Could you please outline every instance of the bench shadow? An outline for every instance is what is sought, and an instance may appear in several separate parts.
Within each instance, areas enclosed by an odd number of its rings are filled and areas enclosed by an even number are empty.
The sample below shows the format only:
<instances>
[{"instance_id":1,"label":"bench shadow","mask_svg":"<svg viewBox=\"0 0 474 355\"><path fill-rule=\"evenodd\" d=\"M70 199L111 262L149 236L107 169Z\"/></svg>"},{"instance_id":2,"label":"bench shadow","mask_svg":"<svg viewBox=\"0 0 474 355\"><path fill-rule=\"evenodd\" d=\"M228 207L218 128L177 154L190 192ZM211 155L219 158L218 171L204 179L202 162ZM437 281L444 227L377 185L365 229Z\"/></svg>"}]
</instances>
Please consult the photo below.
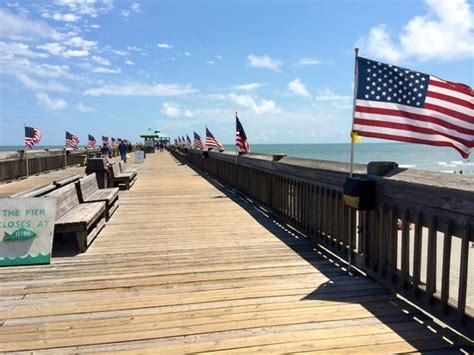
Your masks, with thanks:
<instances>
[{"instance_id":1,"label":"bench shadow","mask_svg":"<svg viewBox=\"0 0 474 355\"><path fill-rule=\"evenodd\" d=\"M318 244L314 237L305 235L287 223L280 220L275 213L205 172L194 167L188 166L226 196L215 196L211 198L229 198L247 212L252 218L306 261L329 280L318 285L314 290L300 300L318 300L342 303L358 304L375 317L359 316L355 318L341 321L330 321L327 327L334 327L383 324L400 337L399 342L407 342L417 351L445 354L454 353L460 353L460 347L469 354L474 350L473 344L450 329L437 323L428 315L400 298L389 289L356 271L351 276L347 271L347 263L332 253L323 246ZM374 341L372 345L378 343Z\"/></svg>"}]
</instances>

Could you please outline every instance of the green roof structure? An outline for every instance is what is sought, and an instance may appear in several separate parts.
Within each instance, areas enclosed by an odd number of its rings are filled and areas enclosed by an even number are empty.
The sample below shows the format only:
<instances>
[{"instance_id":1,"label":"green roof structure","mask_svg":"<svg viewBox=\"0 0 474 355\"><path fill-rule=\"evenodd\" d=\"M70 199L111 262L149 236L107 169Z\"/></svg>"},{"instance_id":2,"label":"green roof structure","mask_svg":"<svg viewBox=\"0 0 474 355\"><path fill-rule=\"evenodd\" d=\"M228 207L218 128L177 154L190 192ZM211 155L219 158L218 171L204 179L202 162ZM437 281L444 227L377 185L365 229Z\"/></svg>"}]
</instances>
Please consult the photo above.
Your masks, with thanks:
<instances>
[{"instance_id":1,"label":"green roof structure","mask_svg":"<svg viewBox=\"0 0 474 355\"><path fill-rule=\"evenodd\" d=\"M168 139L168 141L170 137L166 134L165 133L158 130L154 130L150 128L148 128L148 129L140 134L140 137L143 138L152 139L154 138L158 140L163 140Z\"/></svg>"}]
</instances>

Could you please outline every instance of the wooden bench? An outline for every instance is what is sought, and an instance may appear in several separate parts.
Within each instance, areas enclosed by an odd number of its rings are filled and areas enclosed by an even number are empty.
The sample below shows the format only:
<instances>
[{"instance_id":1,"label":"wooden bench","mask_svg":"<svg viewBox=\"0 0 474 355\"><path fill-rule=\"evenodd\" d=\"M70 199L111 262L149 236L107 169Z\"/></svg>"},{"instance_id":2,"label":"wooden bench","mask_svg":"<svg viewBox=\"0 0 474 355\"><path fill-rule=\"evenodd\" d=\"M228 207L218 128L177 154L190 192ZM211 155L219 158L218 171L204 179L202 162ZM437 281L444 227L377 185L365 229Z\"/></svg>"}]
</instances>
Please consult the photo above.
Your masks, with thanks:
<instances>
[{"instance_id":1,"label":"wooden bench","mask_svg":"<svg viewBox=\"0 0 474 355\"><path fill-rule=\"evenodd\" d=\"M122 188L128 190L134 184L136 180L137 174L129 173L122 173L120 170L120 165L116 162L109 165L109 186L117 187Z\"/></svg>"},{"instance_id":2,"label":"wooden bench","mask_svg":"<svg viewBox=\"0 0 474 355\"><path fill-rule=\"evenodd\" d=\"M9 196L12 197L39 197L44 195L56 189L55 185L51 184L47 184L39 187L37 187Z\"/></svg>"},{"instance_id":3,"label":"wooden bench","mask_svg":"<svg viewBox=\"0 0 474 355\"><path fill-rule=\"evenodd\" d=\"M60 234L71 233L75 234L80 252L84 252L93 240L98 234L105 224L105 218L106 202L85 203L81 204L78 195L75 184L70 184L53 191L45 196L57 198L55 229L55 233Z\"/></svg>"},{"instance_id":4,"label":"wooden bench","mask_svg":"<svg viewBox=\"0 0 474 355\"><path fill-rule=\"evenodd\" d=\"M121 174L122 173L131 173L134 177L137 173L137 169L136 168L132 168L126 169L125 165L124 163L120 161L119 164Z\"/></svg>"},{"instance_id":5,"label":"wooden bench","mask_svg":"<svg viewBox=\"0 0 474 355\"><path fill-rule=\"evenodd\" d=\"M73 175L65 177L64 177L60 179L52 181L54 186L55 184L56 188L60 188L74 182L76 182L82 177L79 175Z\"/></svg>"},{"instance_id":6,"label":"wooden bench","mask_svg":"<svg viewBox=\"0 0 474 355\"><path fill-rule=\"evenodd\" d=\"M119 188L109 188L99 189L96 175L97 174L93 173L79 180L76 184L80 202L83 203L98 202L102 201L106 203L106 220L108 220L119 206L118 198Z\"/></svg>"}]
</instances>

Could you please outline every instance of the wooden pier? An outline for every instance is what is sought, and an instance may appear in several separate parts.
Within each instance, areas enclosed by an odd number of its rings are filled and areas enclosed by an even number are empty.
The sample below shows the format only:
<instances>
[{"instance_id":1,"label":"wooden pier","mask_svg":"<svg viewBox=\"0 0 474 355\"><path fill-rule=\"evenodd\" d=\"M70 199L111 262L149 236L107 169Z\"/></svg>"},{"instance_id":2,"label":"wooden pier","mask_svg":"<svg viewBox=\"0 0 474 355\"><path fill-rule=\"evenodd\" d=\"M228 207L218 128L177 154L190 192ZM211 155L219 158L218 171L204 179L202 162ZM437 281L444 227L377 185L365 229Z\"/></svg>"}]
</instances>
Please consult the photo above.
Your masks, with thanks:
<instances>
[{"instance_id":1,"label":"wooden pier","mask_svg":"<svg viewBox=\"0 0 474 355\"><path fill-rule=\"evenodd\" d=\"M187 166L180 164L167 152L147 155L145 163L139 166L138 180L130 191L120 191L120 206L86 253L53 258L52 265L8 268L0 269L0 352L103 352L116 351L161 353L165 354L219 351L251 354L257 352L385 353L438 350L444 352L471 344L448 329L434 323L431 318L395 296L391 291L368 278L347 275L338 259L322 249L316 248L300 234L248 200ZM15 192L20 181L0 186L0 193Z\"/></svg>"}]
</instances>

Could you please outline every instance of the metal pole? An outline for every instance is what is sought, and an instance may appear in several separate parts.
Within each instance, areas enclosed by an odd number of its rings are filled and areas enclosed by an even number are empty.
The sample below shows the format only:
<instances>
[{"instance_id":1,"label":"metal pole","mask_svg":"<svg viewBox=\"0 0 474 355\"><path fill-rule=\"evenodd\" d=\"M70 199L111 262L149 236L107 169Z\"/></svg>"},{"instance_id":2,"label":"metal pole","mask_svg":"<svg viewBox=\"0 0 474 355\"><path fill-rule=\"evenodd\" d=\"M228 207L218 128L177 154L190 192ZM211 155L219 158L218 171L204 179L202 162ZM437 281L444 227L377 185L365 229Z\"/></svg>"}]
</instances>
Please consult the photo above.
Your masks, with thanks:
<instances>
[{"instance_id":1,"label":"metal pole","mask_svg":"<svg viewBox=\"0 0 474 355\"><path fill-rule=\"evenodd\" d=\"M350 163L350 178L354 177L353 176L354 154L353 128L354 124L355 108L357 96L358 76L357 61L359 50L359 48L354 48L355 57L354 72L354 82L353 105L352 117L351 140ZM348 232L349 230L348 241L348 273L351 274L352 264L352 229L351 231L352 223L352 213L353 212L349 211L348 221L349 225Z\"/></svg>"},{"instance_id":2,"label":"metal pole","mask_svg":"<svg viewBox=\"0 0 474 355\"><path fill-rule=\"evenodd\" d=\"M26 177L29 177L29 167L28 156L27 151L28 147L25 143L25 155L26 171ZM26 124L24 124L25 130L25 137L26 135Z\"/></svg>"},{"instance_id":3,"label":"metal pole","mask_svg":"<svg viewBox=\"0 0 474 355\"><path fill-rule=\"evenodd\" d=\"M238 155L237 144L235 144L235 165L237 165L237 159ZM237 119L237 112L235 113L236 115L236 121Z\"/></svg>"}]
</instances>

